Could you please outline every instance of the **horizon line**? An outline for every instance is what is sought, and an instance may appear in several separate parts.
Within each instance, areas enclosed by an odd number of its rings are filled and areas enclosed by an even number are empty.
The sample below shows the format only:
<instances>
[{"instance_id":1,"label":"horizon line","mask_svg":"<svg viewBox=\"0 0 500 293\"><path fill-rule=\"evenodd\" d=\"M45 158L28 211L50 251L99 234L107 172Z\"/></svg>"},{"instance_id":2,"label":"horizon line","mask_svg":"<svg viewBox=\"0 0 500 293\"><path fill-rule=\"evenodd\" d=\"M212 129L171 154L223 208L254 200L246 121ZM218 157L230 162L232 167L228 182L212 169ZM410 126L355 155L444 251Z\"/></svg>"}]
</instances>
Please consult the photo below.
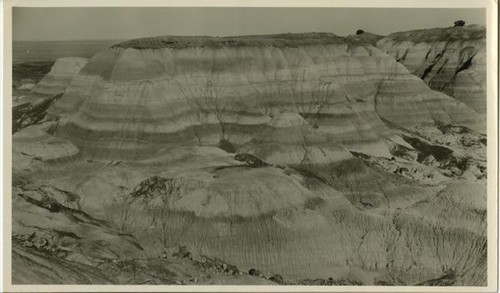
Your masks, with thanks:
<instances>
[{"instance_id":1,"label":"horizon line","mask_svg":"<svg viewBox=\"0 0 500 293\"><path fill-rule=\"evenodd\" d=\"M276 35L283 34L293 34L316 33L328 33L333 34L339 37L346 37L350 36L355 35L355 30L352 34L346 35L339 35L333 32L323 31L305 31L301 32L281 32L269 33L255 34L233 35L202 35L198 34L188 35L184 35L168 34L149 36L136 37L124 38L112 38L82 39L28 39L18 40L12 39L12 42L50 42L65 41L69 42L74 41L124 41L145 38L152 38L165 36L180 37L233 37L256 36ZM359 28L360 29L364 30L365 33L370 33L382 36L388 36L395 33L402 32L412 31L416 30L435 29L440 28L444 29L448 28L452 28L454 26L449 26L445 27L421 28L410 29L412 30L395 31L388 34L379 34ZM465 27L472 26L480 26L486 28L486 26L479 24L472 23L465 26Z\"/></svg>"}]
</instances>

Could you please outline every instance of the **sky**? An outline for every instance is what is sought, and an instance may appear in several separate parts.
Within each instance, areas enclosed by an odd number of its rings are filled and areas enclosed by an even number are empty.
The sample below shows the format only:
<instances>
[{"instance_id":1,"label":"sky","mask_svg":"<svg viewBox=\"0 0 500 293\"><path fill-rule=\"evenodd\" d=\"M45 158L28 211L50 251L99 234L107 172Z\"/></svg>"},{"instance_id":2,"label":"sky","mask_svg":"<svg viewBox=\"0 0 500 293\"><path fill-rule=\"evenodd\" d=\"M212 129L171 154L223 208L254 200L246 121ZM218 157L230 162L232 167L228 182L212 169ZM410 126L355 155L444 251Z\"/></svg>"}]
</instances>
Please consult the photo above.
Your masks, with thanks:
<instances>
[{"instance_id":1,"label":"sky","mask_svg":"<svg viewBox=\"0 0 500 293\"><path fill-rule=\"evenodd\" d=\"M121 7L39 8L28 8L14 7L13 12L13 41L38 40L73 40L126 39L164 35L211 35L215 36L307 32L332 32L341 36L353 34L359 29L378 34L385 35L393 32L425 28L453 26L453 22L460 19L469 24L485 25L487 12L483 9L418 8L214 8L138 7L125 8Z\"/></svg>"}]
</instances>

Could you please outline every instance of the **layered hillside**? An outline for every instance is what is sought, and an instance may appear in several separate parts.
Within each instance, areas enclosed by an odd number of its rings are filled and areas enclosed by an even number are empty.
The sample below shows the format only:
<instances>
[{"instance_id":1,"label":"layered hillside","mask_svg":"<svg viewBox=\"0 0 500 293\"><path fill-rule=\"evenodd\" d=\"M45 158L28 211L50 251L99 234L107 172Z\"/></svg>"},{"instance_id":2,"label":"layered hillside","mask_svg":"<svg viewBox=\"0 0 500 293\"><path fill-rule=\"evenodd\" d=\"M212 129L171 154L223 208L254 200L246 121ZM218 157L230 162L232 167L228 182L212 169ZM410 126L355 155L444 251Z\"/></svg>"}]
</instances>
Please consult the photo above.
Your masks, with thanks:
<instances>
[{"instance_id":1,"label":"layered hillside","mask_svg":"<svg viewBox=\"0 0 500 293\"><path fill-rule=\"evenodd\" d=\"M204 37L165 37L128 41L96 54L74 79L62 98L49 112L62 117L56 135L69 139L89 156L114 156L124 159L148 156L168 145L177 145L185 143L216 144L221 140L227 140L236 145L246 144L264 127L273 113L288 111L298 113L334 142L354 150L372 154L389 156L388 141L392 144L393 136L383 120L397 124L402 128L435 127L435 123L464 125L473 129L481 129L481 122L471 108L443 94L431 90L419 79L409 73L403 66L367 43L341 38L331 34L314 34L300 35L287 34L255 37L222 38Z\"/></svg>"},{"instance_id":2,"label":"layered hillside","mask_svg":"<svg viewBox=\"0 0 500 293\"><path fill-rule=\"evenodd\" d=\"M332 161L341 161L352 157L348 150L337 144L322 133L311 128L308 122L297 113L285 113L276 114L265 129L241 148L242 152L250 154L269 163L276 164L286 165L310 163L317 164Z\"/></svg>"},{"instance_id":3,"label":"layered hillside","mask_svg":"<svg viewBox=\"0 0 500 293\"><path fill-rule=\"evenodd\" d=\"M12 138L14 147L12 154L13 159L16 163L13 167L14 173L21 172L31 172L39 168L42 162L52 164L71 161L80 155L77 147L65 140L57 137L53 137L43 130L34 126L30 126L14 134Z\"/></svg>"},{"instance_id":4,"label":"layered hillside","mask_svg":"<svg viewBox=\"0 0 500 293\"><path fill-rule=\"evenodd\" d=\"M16 208L20 226L15 227L16 233L28 237L33 229L31 223L36 220L39 233L50 234L54 226L63 235L75 235L61 245L72 249L54 260L59 263L102 267L101 263L120 263L125 237L132 234L143 249L127 255L139 262L160 257L164 250L178 245L187 246L189 251L219 259L234 265L244 272L257 269L265 276L281 275L287 282L296 283L306 279L342 279L349 284L416 284L452 274L450 282L456 285L484 284L486 264L485 211L484 180L476 183L459 179L457 183L446 188L447 183L424 185L359 159L345 160L339 163L322 165L302 164L297 169L242 164L220 149L199 147L184 149L169 149L168 156L140 162L75 162L65 165L51 166L49 162L41 162L46 168L28 175L33 181L31 188L15 194L16 200L23 203L33 197L50 210L51 219L59 213L74 220L68 210L56 206L52 198L72 209L72 213L91 215L119 232L112 237L57 219L51 222L32 219L28 207ZM98 242L97 252L77 242ZM179 265L176 270L183 271L186 265ZM71 257L76 252L84 256ZM95 259L97 253L107 253Z\"/></svg>"},{"instance_id":5,"label":"layered hillside","mask_svg":"<svg viewBox=\"0 0 500 293\"><path fill-rule=\"evenodd\" d=\"M27 63L13 64L12 73L12 79L13 101L14 103L17 99L17 98L25 94L31 90L50 70L54 62L34 62L32 63Z\"/></svg>"},{"instance_id":6,"label":"layered hillside","mask_svg":"<svg viewBox=\"0 0 500 293\"><path fill-rule=\"evenodd\" d=\"M40 95L51 96L63 93L66 88L70 83L74 76L84 67L88 60L89 59L84 58L70 57L65 58L60 58L56 60L49 73L43 77L41 81L32 89L31 94L36 95Z\"/></svg>"},{"instance_id":7,"label":"layered hillside","mask_svg":"<svg viewBox=\"0 0 500 293\"><path fill-rule=\"evenodd\" d=\"M430 88L447 94L468 105L478 113L484 115L486 114L486 31L485 27L476 25L469 26L418 30L394 33L383 38L377 42L377 47L392 56L399 62L405 65L409 71L416 75L426 82Z\"/></svg>"},{"instance_id":8,"label":"layered hillside","mask_svg":"<svg viewBox=\"0 0 500 293\"><path fill-rule=\"evenodd\" d=\"M315 33L217 38L213 37L160 37L126 41L94 55L73 79L61 97L48 110L53 120L21 130L14 137L13 199L15 212L14 265L17 283L39 280L64 283L195 284L205 283L343 285L482 285L486 283L485 189L485 137L477 133L484 125L477 113L469 106L432 89L393 58L363 40ZM48 278L51 270L64 278Z\"/></svg>"},{"instance_id":9,"label":"layered hillside","mask_svg":"<svg viewBox=\"0 0 500 293\"><path fill-rule=\"evenodd\" d=\"M30 91L21 96L13 98L13 133L23 128L36 123L44 119L47 110L57 98L61 96L73 78L83 67L87 62L87 58L59 58L52 66L50 70L37 84L32 87ZM26 70L32 70L29 66Z\"/></svg>"},{"instance_id":10,"label":"layered hillside","mask_svg":"<svg viewBox=\"0 0 500 293\"><path fill-rule=\"evenodd\" d=\"M14 232L12 236L12 271L14 284L87 284L91 285L100 284L189 284L193 285L214 284L253 284L257 285L276 284L275 280L248 274L240 271L234 265L190 252L183 246L172 248L150 258L146 257L145 250L133 235L124 233L105 220L96 218L81 209L84 199L77 194L48 185L39 186L24 177L15 177L13 184L13 213L12 224Z\"/></svg>"}]
</instances>

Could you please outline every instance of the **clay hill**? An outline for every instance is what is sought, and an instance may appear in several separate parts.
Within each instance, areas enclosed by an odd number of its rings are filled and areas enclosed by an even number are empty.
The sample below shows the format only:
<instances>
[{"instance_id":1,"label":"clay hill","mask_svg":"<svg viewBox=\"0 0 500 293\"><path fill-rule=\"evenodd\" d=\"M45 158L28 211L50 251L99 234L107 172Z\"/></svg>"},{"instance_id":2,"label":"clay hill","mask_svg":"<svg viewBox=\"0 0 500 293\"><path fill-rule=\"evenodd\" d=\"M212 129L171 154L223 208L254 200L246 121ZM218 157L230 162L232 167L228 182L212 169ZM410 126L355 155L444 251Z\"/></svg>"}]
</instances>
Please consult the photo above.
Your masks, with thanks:
<instances>
[{"instance_id":1,"label":"clay hill","mask_svg":"<svg viewBox=\"0 0 500 293\"><path fill-rule=\"evenodd\" d=\"M17 95L13 100L13 133L25 127L39 122L44 119L48 108L63 94L73 78L82 68L88 60L84 58L59 58L52 66L50 70L36 85L30 82L22 82L14 91ZM25 74L32 78L33 72L42 71L43 73L45 63L40 64L29 64L25 65L22 71L17 73L17 75Z\"/></svg>"},{"instance_id":2,"label":"clay hill","mask_svg":"<svg viewBox=\"0 0 500 293\"><path fill-rule=\"evenodd\" d=\"M486 281L486 138L482 132L486 122L471 105L434 89L395 59L361 38L341 37L328 33L313 33L231 37L158 37L124 41L91 57L38 122L13 134L13 269L17 283L220 284L399 285L484 285ZM63 277L50 278L52 271Z\"/></svg>"},{"instance_id":3,"label":"clay hill","mask_svg":"<svg viewBox=\"0 0 500 293\"><path fill-rule=\"evenodd\" d=\"M466 104L482 115L486 116L486 27L475 25L427 29L393 33L377 41L376 47L394 57L399 62L405 65L409 71L418 76L428 84L430 88L447 94Z\"/></svg>"}]
</instances>

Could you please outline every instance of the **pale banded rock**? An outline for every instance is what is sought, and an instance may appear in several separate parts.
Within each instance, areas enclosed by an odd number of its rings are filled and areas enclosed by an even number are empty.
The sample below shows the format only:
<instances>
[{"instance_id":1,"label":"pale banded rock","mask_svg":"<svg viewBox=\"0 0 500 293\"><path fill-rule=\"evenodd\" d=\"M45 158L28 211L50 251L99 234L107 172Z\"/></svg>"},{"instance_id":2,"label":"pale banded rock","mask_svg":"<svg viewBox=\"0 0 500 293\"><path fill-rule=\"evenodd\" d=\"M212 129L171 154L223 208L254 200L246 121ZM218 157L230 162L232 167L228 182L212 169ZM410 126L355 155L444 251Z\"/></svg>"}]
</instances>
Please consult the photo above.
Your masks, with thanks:
<instances>
[{"instance_id":1,"label":"pale banded rock","mask_svg":"<svg viewBox=\"0 0 500 293\"><path fill-rule=\"evenodd\" d=\"M30 169L39 170L55 165L54 164L71 162L77 159L80 153L78 148L70 142L62 138L52 136L34 125L21 130L13 135L12 156L13 154L13 171L16 172L30 170Z\"/></svg>"},{"instance_id":2,"label":"pale banded rock","mask_svg":"<svg viewBox=\"0 0 500 293\"><path fill-rule=\"evenodd\" d=\"M443 28L427 29L394 33L383 38L377 42L377 47L392 56L407 67L409 71L418 76L428 84L430 88L447 94L468 105L481 115L486 115L486 28L476 25L468 25L470 26Z\"/></svg>"},{"instance_id":3,"label":"pale banded rock","mask_svg":"<svg viewBox=\"0 0 500 293\"><path fill-rule=\"evenodd\" d=\"M282 113L274 117L268 124L269 127L258 134L242 148L243 152L251 154L264 161L269 163L281 165L310 164L319 164L344 160L352 157L348 150L336 143L334 139L330 138L324 133L314 130L308 122L297 113Z\"/></svg>"},{"instance_id":4,"label":"pale banded rock","mask_svg":"<svg viewBox=\"0 0 500 293\"><path fill-rule=\"evenodd\" d=\"M48 108L61 96L74 77L87 62L87 58L59 58L52 66L50 72L43 77L27 94L13 100L13 128L14 132L26 127L37 123L44 119Z\"/></svg>"},{"instance_id":5,"label":"pale banded rock","mask_svg":"<svg viewBox=\"0 0 500 293\"><path fill-rule=\"evenodd\" d=\"M42 78L30 92L31 95L36 95L51 96L63 93L66 88L70 83L72 79L84 66L88 60L87 58L71 57L65 58L60 58L56 60L49 73Z\"/></svg>"},{"instance_id":6,"label":"pale banded rock","mask_svg":"<svg viewBox=\"0 0 500 293\"><path fill-rule=\"evenodd\" d=\"M393 134L382 119L406 128L436 121L478 127L478 121L473 110L449 97L429 89L424 83L387 55L367 44L346 39L330 34L311 34L305 38L293 34L256 37L225 38L163 37L125 42L96 54L74 79L62 98L48 112L62 117L56 135L69 139L89 156L112 155L124 158L150 156L166 145L184 143L218 144L222 124L233 144L245 144L269 122L268 115L280 109L298 113L335 138L335 142L354 149L367 151L374 150L374 154L387 156L388 151L384 141ZM214 113L214 109L222 109L222 113Z\"/></svg>"}]
</instances>

